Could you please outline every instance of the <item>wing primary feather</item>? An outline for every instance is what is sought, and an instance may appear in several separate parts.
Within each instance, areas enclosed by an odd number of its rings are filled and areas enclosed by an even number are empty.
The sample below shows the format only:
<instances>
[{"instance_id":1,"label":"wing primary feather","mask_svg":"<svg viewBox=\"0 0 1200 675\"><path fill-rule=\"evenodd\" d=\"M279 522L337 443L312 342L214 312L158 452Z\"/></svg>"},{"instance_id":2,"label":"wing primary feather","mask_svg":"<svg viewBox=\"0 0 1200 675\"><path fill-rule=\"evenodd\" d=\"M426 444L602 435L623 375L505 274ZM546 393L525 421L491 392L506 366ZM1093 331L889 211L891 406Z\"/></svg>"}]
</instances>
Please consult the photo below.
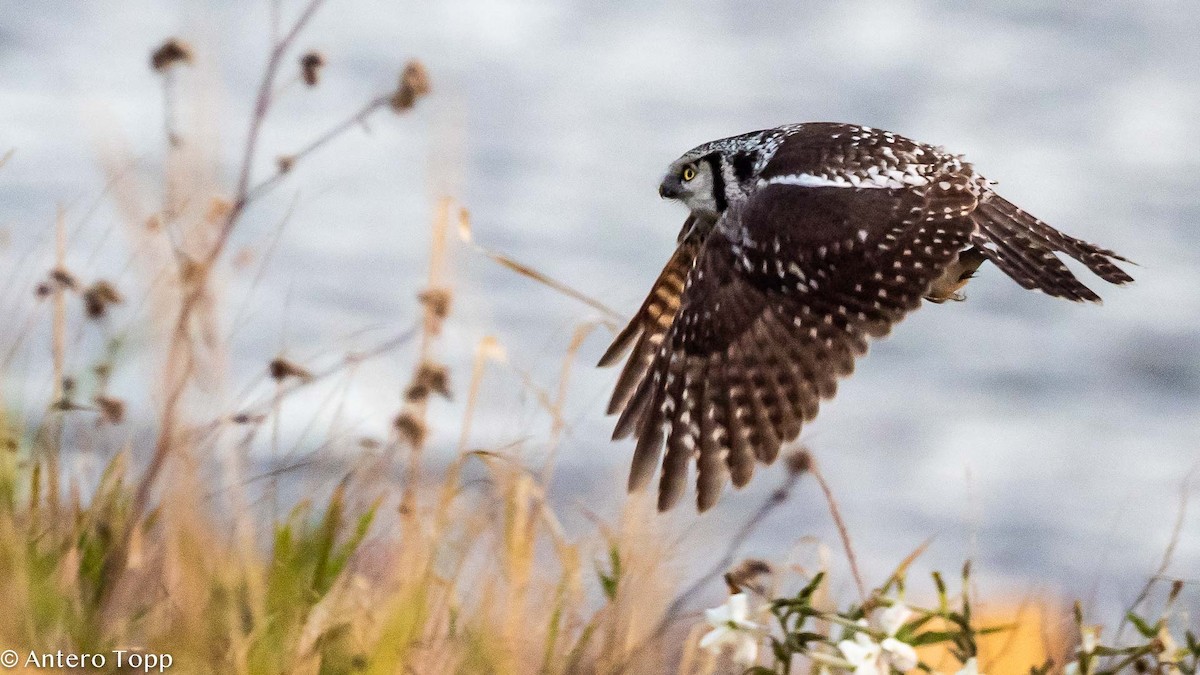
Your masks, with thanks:
<instances>
[{"instance_id":1,"label":"wing primary feather","mask_svg":"<svg viewBox=\"0 0 1200 675\"><path fill-rule=\"evenodd\" d=\"M988 218L1005 220L1019 226L1046 244L1049 248L1063 252L1085 265L1088 269L1107 282L1119 285L1133 281L1132 277L1111 262L1114 260L1131 264L1131 261L1112 251L1065 234L1029 214L997 194L980 205L980 210L988 214Z\"/></svg>"},{"instance_id":2,"label":"wing primary feather","mask_svg":"<svg viewBox=\"0 0 1200 675\"><path fill-rule=\"evenodd\" d=\"M662 452L662 444L664 436L664 423L662 417L661 408L665 394L664 388L657 388L656 393L652 394L647 401L648 406L637 430L637 441L631 466L627 489L631 492L641 491L648 483L659 463ZM651 378L658 377L655 373Z\"/></svg>"},{"instance_id":3,"label":"wing primary feather","mask_svg":"<svg viewBox=\"0 0 1200 675\"><path fill-rule=\"evenodd\" d=\"M635 316L618 334L597 363L597 367L609 367L616 364L638 339L643 337L643 328L639 316Z\"/></svg>"},{"instance_id":4,"label":"wing primary feather","mask_svg":"<svg viewBox=\"0 0 1200 675\"><path fill-rule=\"evenodd\" d=\"M1099 296L1079 281L1050 250L1040 246L1021 233L1012 231L1005 220L991 218L985 210L982 218L976 221L984 240L977 243L985 256L989 257L998 267L1024 287L1042 291L1049 295L1077 301L1099 301Z\"/></svg>"},{"instance_id":5,"label":"wing primary feather","mask_svg":"<svg viewBox=\"0 0 1200 675\"><path fill-rule=\"evenodd\" d=\"M695 417L697 396L694 387L697 372L693 364L685 364L681 372L676 375L678 384L668 398L674 403L670 413L669 432L667 436L666 451L663 457L657 508L663 512L674 506L682 496L686 488L690 462L697 452L698 422Z\"/></svg>"},{"instance_id":6,"label":"wing primary feather","mask_svg":"<svg viewBox=\"0 0 1200 675\"><path fill-rule=\"evenodd\" d=\"M722 385L719 373L723 366L721 355L717 353L707 366L701 388L699 416L699 448L697 484L697 507L699 512L704 512L713 506L719 498L729 475L725 462L728 447L724 442L728 437L722 409L718 402L717 394Z\"/></svg>"},{"instance_id":7,"label":"wing primary feather","mask_svg":"<svg viewBox=\"0 0 1200 675\"><path fill-rule=\"evenodd\" d=\"M607 408L607 414L614 414L622 410L628 405L638 386L649 370L653 362L656 346L650 343L650 337L644 333L638 337L637 343L619 375Z\"/></svg>"},{"instance_id":8,"label":"wing primary feather","mask_svg":"<svg viewBox=\"0 0 1200 675\"><path fill-rule=\"evenodd\" d=\"M770 375L769 382L776 400L777 434L783 442L793 441L799 434L802 425L796 413L801 407L800 395L794 378L795 373L788 359L778 346L768 327L777 321L777 317L772 312L762 323L758 329L761 333L760 342L771 364L767 371Z\"/></svg>"},{"instance_id":9,"label":"wing primary feather","mask_svg":"<svg viewBox=\"0 0 1200 675\"><path fill-rule=\"evenodd\" d=\"M754 467L754 451L749 437L752 431L747 425L746 414L750 409L745 397L745 383L739 378L740 360L731 360L726 362L723 370L726 383L727 407L729 424L730 448L727 458L733 484L740 488L747 484L753 475Z\"/></svg>"},{"instance_id":10,"label":"wing primary feather","mask_svg":"<svg viewBox=\"0 0 1200 675\"><path fill-rule=\"evenodd\" d=\"M765 371L760 357L766 352L766 347L762 342L762 331L751 328L751 334L755 339L750 348L745 351L744 368L744 381L748 388L748 397L754 417L755 424L753 433L754 455L762 463L771 464L777 456L782 442L776 426L776 416L772 415L770 401L764 398L765 386L769 373Z\"/></svg>"},{"instance_id":11,"label":"wing primary feather","mask_svg":"<svg viewBox=\"0 0 1200 675\"><path fill-rule=\"evenodd\" d=\"M764 329L771 338L772 347L781 363L785 363L791 379L793 395L793 410L796 417L795 432L790 434L790 438L797 437L805 421L815 418L820 399L814 380L815 374L812 370L803 368L805 360L795 350L795 341L776 317L775 321L764 324Z\"/></svg>"},{"instance_id":12,"label":"wing primary feather","mask_svg":"<svg viewBox=\"0 0 1200 675\"><path fill-rule=\"evenodd\" d=\"M800 412L802 422L810 421L816 417L822 397L823 386L821 382L828 376L819 366L817 355L810 349L807 342L794 336L793 331L780 322L768 327L776 336L775 344L790 358L802 387L801 393L803 402Z\"/></svg>"}]
</instances>

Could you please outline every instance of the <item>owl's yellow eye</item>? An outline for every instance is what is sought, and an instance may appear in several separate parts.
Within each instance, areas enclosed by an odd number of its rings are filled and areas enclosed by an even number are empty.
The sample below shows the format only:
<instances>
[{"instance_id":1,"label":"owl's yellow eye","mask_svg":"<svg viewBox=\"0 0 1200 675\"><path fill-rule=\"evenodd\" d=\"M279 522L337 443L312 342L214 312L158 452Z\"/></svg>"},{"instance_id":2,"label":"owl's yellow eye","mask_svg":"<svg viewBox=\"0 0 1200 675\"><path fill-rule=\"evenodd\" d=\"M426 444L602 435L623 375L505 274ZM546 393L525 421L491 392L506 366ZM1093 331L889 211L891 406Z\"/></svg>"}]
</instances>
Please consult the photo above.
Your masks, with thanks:
<instances>
[{"instance_id":1,"label":"owl's yellow eye","mask_svg":"<svg viewBox=\"0 0 1200 675\"><path fill-rule=\"evenodd\" d=\"M688 166L683 168L681 176L684 181L689 181L693 180L696 176L696 171L693 166Z\"/></svg>"}]
</instances>

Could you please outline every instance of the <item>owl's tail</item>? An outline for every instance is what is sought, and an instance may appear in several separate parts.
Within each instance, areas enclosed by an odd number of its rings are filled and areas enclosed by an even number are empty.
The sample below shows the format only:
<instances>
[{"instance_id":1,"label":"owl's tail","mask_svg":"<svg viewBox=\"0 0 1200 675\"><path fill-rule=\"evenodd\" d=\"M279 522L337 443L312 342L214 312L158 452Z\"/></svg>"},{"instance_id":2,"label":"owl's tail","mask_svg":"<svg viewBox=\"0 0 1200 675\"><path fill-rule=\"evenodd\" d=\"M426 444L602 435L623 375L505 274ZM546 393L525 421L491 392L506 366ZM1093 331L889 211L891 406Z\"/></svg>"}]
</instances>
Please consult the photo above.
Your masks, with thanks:
<instances>
[{"instance_id":1,"label":"owl's tail","mask_svg":"<svg viewBox=\"0 0 1200 675\"><path fill-rule=\"evenodd\" d=\"M970 242L988 259L1023 287L1039 290L1049 295L1077 301L1100 302L1100 297L1076 278L1055 253L1063 253L1085 265L1089 270L1107 282L1120 285L1134 280L1113 262L1132 262L1114 252L1064 234L1020 209L1000 196L992 194L984 197L970 217L976 226Z\"/></svg>"}]
</instances>

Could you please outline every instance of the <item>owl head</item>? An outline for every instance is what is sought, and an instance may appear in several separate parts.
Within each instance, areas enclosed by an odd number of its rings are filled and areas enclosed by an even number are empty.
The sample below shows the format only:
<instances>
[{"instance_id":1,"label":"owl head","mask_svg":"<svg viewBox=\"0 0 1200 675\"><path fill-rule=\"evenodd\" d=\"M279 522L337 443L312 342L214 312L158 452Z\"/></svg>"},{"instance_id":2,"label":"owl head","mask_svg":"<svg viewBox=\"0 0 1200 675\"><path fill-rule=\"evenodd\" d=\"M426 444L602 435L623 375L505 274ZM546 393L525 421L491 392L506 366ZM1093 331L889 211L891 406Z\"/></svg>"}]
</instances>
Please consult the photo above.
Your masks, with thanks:
<instances>
[{"instance_id":1,"label":"owl head","mask_svg":"<svg viewBox=\"0 0 1200 675\"><path fill-rule=\"evenodd\" d=\"M715 220L732 203L744 199L753 186L764 150L763 131L722 139L699 146L684 154L670 165L659 187L660 196L682 202L700 219Z\"/></svg>"}]
</instances>

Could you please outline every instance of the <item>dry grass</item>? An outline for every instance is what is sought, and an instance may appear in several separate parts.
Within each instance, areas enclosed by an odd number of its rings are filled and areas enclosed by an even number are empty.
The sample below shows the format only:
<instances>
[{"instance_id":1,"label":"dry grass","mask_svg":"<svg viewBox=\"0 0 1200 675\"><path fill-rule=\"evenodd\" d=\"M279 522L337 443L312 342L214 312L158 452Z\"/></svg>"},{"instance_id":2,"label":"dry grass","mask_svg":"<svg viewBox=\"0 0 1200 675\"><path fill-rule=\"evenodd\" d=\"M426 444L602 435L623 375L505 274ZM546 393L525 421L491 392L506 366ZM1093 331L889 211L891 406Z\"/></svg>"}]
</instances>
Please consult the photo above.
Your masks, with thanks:
<instances>
[{"instance_id":1,"label":"dry grass","mask_svg":"<svg viewBox=\"0 0 1200 675\"><path fill-rule=\"evenodd\" d=\"M132 178L124 152L106 152L111 199L124 216L130 266L137 274L121 288L99 278L86 287L67 267L68 213L59 213L53 245L56 260L39 285L34 314L49 309L52 388L40 419L13 418L13 408L0 404L0 592L8 601L0 623L0 645L21 645L21 652L105 652L125 648L172 655L177 672L543 672L612 671L659 621L651 606L666 607L674 581L646 504L632 500L621 518L583 541L567 538L544 497L554 458L534 472L503 450L483 451L469 446L471 419L488 363L504 356L492 340L482 340L466 388L467 412L456 457L444 471L431 476L425 466L429 399L450 394L451 375L437 358L442 324L453 312L453 293L447 257L454 222L465 228L466 212L444 198L432 223L428 285L413 295L422 317L417 326L320 370L280 355L266 365L275 393L256 403L224 409L227 355L220 278L229 268L228 244L253 202L279 185L293 168L381 110L405 115L430 91L430 77L416 61L406 65L393 92L382 93L296 152L280 156L275 174L256 180L251 171L295 39L323 3L308 3L271 49L232 193L223 190L206 151L174 120L176 82L199 57L183 40L169 39L152 54L151 68L164 81L166 157L161 194ZM287 513L268 519L249 502L246 456L270 444L285 401L293 394L416 341L412 380L395 385L402 394L389 440L357 448L360 457L332 492L301 501ZM125 361L117 355L133 334L162 375L141 391L109 391L108 382ZM571 363L588 330L582 329L567 351L557 395L542 397L558 445ZM6 376L35 345L37 317L4 335ZM69 353L96 343L70 334L92 332L107 349L84 387L71 367L96 355ZM150 434L135 432L126 417L126 400L153 401ZM673 645L626 668L627 672L662 672L662 663L689 649ZM110 458L98 476L70 460L80 455ZM319 66L308 56L299 60L304 81L317 87ZM594 560L605 560L608 595L595 584ZM116 328L117 305L130 324ZM334 448L347 441L332 437L320 445Z\"/></svg>"},{"instance_id":2,"label":"dry grass","mask_svg":"<svg viewBox=\"0 0 1200 675\"><path fill-rule=\"evenodd\" d=\"M563 413L577 351L600 322L581 323L564 351L559 381L545 388L525 380L549 420L545 463L531 468L511 448L481 449L471 446L471 427L487 368L504 360L503 349L491 338L481 338L468 376L458 384L440 359L442 324L453 315L454 291L448 251L460 240L501 265L582 301L611 321L618 319L604 304L513 259L471 243L468 212L448 198L439 201L431 228L428 281L414 295L415 327L319 368L279 354L263 372L274 382L270 397L233 407L227 404L225 307L218 289L232 263L228 244L253 202L283 183L287 172L379 112L407 113L430 89L430 75L415 61L404 68L394 91L381 93L296 152L279 156L274 173L257 181L251 173L284 69L299 63L296 77L319 87L320 54L293 58L293 43L322 3L312 0L276 41L261 81L236 180L225 189L207 154L173 118L175 79L198 57L184 41L169 39L153 54L152 65L164 86L166 159L158 193L130 177L127 158L117 150L104 156L110 182L104 194L122 212L133 277L121 289L91 269L69 270L70 214L62 211L54 223L53 265L32 282L38 301L2 335L0 376L25 377L17 366L48 347L34 342L38 323L48 323L51 384L45 406L7 405L0 388L0 598L0 647L19 646L19 652L105 653L118 649L170 654L177 672L250 673L707 673L730 670L729 661L696 647L701 633L693 600L735 565L738 546L814 467L807 457L732 538L728 550L709 574L685 589L664 522L647 499L631 497L614 523L600 521L586 534L568 537L545 496L566 426ZM399 394L390 439L355 446L334 430L316 445L358 455L336 486L269 518L251 503L246 456L275 445L283 404L292 396L409 344L416 347L411 379L395 383ZM1007 642L994 635L979 643L990 672L1013 672L1066 652L1068 637L1043 629L1049 609L1021 607L1003 615L1031 616ZM451 463L437 472L426 465L429 402L460 388L467 407ZM161 375L139 391L113 391L109 385L134 337ZM857 572L852 544L828 484L818 473L863 605L879 601ZM819 571L798 567L771 573L764 600ZM820 588L813 601L831 613L837 604ZM940 650L926 660L952 670L955 664ZM135 421L129 409L140 400L154 405ZM108 458L100 471L77 458ZM27 419L20 410L43 411Z\"/></svg>"}]
</instances>

